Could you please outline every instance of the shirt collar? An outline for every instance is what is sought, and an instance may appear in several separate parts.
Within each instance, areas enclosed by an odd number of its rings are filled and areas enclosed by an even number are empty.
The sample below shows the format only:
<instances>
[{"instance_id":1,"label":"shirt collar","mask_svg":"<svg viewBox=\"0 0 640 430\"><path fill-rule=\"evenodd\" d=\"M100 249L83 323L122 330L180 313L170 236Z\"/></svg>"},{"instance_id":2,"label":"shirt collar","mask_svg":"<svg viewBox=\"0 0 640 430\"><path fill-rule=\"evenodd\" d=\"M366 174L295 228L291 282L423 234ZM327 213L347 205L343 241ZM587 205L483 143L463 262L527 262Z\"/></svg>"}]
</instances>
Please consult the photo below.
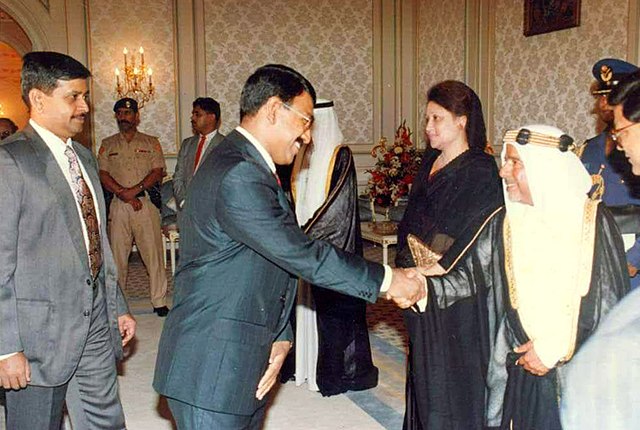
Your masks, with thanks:
<instances>
[{"instance_id":1,"label":"shirt collar","mask_svg":"<svg viewBox=\"0 0 640 430\"><path fill-rule=\"evenodd\" d=\"M211 132L205 135L205 139L208 143L217 133L217 129L216 129ZM202 136L201 133L200 136Z\"/></svg>"},{"instance_id":2,"label":"shirt collar","mask_svg":"<svg viewBox=\"0 0 640 430\"><path fill-rule=\"evenodd\" d=\"M60 146L60 142L61 143L66 146L71 146L72 139L68 138L66 142L61 139L53 133L47 129L40 125L32 119L30 119L29 123L40 136L44 141L47 146L52 150L64 150L65 148Z\"/></svg>"},{"instance_id":3,"label":"shirt collar","mask_svg":"<svg viewBox=\"0 0 640 430\"><path fill-rule=\"evenodd\" d=\"M235 128L240 133L256 148L263 158L269 167L272 173L276 174L276 167L270 155L260 142L249 132L241 126Z\"/></svg>"}]
</instances>

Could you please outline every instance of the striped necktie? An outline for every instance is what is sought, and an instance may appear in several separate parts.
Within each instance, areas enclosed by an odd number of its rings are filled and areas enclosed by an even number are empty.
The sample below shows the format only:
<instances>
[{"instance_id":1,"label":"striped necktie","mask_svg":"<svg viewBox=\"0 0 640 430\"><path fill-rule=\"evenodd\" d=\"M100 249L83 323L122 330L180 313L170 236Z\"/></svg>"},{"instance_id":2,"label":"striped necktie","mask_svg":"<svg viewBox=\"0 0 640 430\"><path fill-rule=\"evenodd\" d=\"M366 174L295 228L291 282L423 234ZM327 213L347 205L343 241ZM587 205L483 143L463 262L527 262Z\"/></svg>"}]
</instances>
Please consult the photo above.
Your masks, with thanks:
<instances>
[{"instance_id":1,"label":"striped necktie","mask_svg":"<svg viewBox=\"0 0 640 430\"><path fill-rule=\"evenodd\" d=\"M89 188L82 174L76 154L69 145L64 152L69 161L72 188L77 202L79 204L86 228L89 241L89 259L92 275L95 279L99 271L102 263L102 256L100 234L96 210L93 197Z\"/></svg>"}]
</instances>

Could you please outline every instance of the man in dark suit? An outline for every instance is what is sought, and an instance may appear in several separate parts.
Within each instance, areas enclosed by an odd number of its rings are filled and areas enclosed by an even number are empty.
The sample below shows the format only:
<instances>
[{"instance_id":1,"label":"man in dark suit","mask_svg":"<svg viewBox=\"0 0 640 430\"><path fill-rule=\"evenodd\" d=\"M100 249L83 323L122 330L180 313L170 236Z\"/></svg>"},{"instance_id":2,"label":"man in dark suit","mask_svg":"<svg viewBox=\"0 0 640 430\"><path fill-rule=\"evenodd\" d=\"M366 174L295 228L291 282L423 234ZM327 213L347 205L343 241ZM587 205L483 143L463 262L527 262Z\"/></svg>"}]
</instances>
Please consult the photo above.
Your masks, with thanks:
<instances>
[{"instance_id":1,"label":"man in dark suit","mask_svg":"<svg viewBox=\"0 0 640 430\"><path fill-rule=\"evenodd\" d=\"M165 324L160 342L153 388L166 397L179 429L259 429L265 413L266 394L275 383L281 366L291 346L292 331L288 321L295 294L296 277L301 277L317 285L374 302L381 291L405 308L424 296L424 285L413 272L391 269L337 249L326 242L311 240L301 231L275 173L275 164L290 164L302 144L309 143L315 97L314 88L301 74L285 66L269 65L257 69L245 84L240 101L240 124L206 159L191 184L181 218L181 260L176 277L174 306Z\"/></svg>"},{"instance_id":2,"label":"man in dark suit","mask_svg":"<svg viewBox=\"0 0 640 430\"><path fill-rule=\"evenodd\" d=\"M116 360L122 356L122 348L135 334L135 326L117 282L117 275L106 232L107 219L95 159L89 150L70 139L82 130L89 107L87 103L89 70L68 55L52 52L31 52L24 56L21 76L22 96L30 111L30 121L23 131L11 136L0 148L0 197L3 207L0 219L0 381L6 392L7 429L59 429L65 400L74 429L122 429L126 425L118 394Z\"/></svg>"},{"instance_id":3,"label":"man in dark suit","mask_svg":"<svg viewBox=\"0 0 640 430\"><path fill-rule=\"evenodd\" d=\"M218 131L220 124L220 104L211 97L196 98L193 104L191 123L194 135L182 141L178 155L173 181L174 195L178 209L182 208L186 195L187 188L193 176L211 150L221 142L225 136Z\"/></svg>"}]
</instances>

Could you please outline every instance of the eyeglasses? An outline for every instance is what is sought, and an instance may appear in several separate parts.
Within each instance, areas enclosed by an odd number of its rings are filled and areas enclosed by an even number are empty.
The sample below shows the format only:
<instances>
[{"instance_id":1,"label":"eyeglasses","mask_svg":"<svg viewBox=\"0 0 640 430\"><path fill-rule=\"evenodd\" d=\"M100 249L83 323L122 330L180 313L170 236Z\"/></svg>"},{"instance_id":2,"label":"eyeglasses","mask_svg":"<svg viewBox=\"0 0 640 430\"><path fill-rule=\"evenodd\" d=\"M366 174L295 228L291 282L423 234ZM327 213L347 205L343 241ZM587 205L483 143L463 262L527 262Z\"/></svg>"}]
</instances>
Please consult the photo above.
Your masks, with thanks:
<instances>
[{"instance_id":1,"label":"eyeglasses","mask_svg":"<svg viewBox=\"0 0 640 430\"><path fill-rule=\"evenodd\" d=\"M618 143L619 143L620 133L636 125L640 124L640 123L633 123L618 129L613 129L610 131L610 135L613 142Z\"/></svg>"},{"instance_id":2,"label":"eyeglasses","mask_svg":"<svg viewBox=\"0 0 640 430\"><path fill-rule=\"evenodd\" d=\"M285 108L299 116L299 117L303 119L304 123L305 130L310 128L312 126L314 119L313 117L309 117L298 110L292 106L288 104L283 102L282 104Z\"/></svg>"}]
</instances>

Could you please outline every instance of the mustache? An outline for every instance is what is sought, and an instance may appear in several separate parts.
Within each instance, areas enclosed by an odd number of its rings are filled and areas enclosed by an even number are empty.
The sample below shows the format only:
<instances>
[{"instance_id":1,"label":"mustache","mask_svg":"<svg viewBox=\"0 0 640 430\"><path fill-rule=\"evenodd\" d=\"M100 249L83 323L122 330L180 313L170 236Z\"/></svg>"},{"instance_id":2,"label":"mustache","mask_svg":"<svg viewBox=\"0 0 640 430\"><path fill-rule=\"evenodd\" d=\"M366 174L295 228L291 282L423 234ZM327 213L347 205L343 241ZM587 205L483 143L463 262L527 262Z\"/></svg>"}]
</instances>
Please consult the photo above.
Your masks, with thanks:
<instances>
[{"instance_id":1,"label":"mustache","mask_svg":"<svg viewBox=\"0 0 640 430\"><path fill-rule=\"evenodd\" d=\"M119 125L123 124L127 124L132 125L133 123L127 120L118 120L118 123Z\"/></svg>"}]
</instances>

